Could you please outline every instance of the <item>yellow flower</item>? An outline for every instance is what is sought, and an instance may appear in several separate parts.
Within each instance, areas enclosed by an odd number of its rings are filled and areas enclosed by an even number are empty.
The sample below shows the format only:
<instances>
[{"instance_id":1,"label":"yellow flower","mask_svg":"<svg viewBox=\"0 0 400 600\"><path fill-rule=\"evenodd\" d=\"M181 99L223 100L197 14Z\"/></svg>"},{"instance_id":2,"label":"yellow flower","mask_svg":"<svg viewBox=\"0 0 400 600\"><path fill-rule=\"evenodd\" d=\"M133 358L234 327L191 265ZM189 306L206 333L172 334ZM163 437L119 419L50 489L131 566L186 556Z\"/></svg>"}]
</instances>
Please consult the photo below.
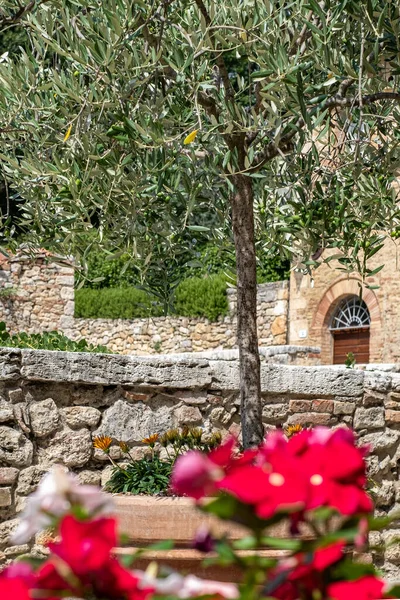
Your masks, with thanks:
<instances>
[{"instance_id":1,"label":"yellow flower","mask_svg":"<svg viewBox=\"0 0 400 600\"><path fill-rule=\"evenodd\" d=\"M142 443L149 445L150 447L154 447L155 443L157 442L159 438L159 434L157 433L155 434L153 434L146 438L142 439Z\"/></svg>"},{"instance_id":2,"label":"yellow flower","mask_svg":"<svg viewBox=\"0 0 400 600\"><path fill-rule=\"evenodd\" d=\"M121 451L125 454L127 454L129 451L129 447L127 443L123 441L119 442L119 444Z\"/></svg>"},{"instance_id":3,"label":"yellow flower","mask_svg":"<svg viewBox=\"0 0 400 600\"><path fill-rule=\"evenodd\" d=\"M108 453L111 445L112 443L112 438L109 436L101 435L94 438L93 443L94 448L101 450L106 453Z\"/></svg>"},{"instance_id":4,"label":"yellow flower","mask_svg":"<svg viewBox=\"0 0 400 600\"><path fill-rule=\"evenodd\" d=\"M64 140L62 141L66 142L69 138L71 134L72 130L72 124L71 124L68 129L64 137Z\"/></svg>"},{"instance_id":5,"label":"yellow flower","mask_svg":"<svg viewBox=\"0 0 400 600\"><path fill-rule=\"evenodd\" d=\"M298 433L302 431L303 429L302 425L298 424L293 424L295 425L288 425L285 431L286 436L289 438Z\"/></svg>"},{"instance_id":6,"label":"yellow flower","mask_svg":"<svg viewBox=\"0 0 400 600\"><path fill-rule=\"evenodd\" d=\"M199 130L197 129L196 129L186 136L186 137L183 142L184 145L187 145L193 142L195 139Z\"/></svg>"}]
</instances>

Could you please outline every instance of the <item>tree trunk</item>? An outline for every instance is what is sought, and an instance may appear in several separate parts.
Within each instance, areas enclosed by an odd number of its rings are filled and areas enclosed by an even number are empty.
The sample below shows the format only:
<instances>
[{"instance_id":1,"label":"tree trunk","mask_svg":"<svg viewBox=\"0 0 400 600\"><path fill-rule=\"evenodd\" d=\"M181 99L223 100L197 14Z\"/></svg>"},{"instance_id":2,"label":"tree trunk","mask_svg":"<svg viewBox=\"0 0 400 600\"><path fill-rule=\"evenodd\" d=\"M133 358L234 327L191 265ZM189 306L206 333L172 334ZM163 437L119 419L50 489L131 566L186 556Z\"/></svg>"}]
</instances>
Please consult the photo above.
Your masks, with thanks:
<instances>
[{"instance_id":1,"label":"tree trunk","mask_svg":"<svg viewBox=\"0 0 400 600\"><path fill-rule=\"evenodd\" d=\"M251 178L241 174L233 176L234 190L231 197L233 232L236 252L237 274L237 341L239 350L241 417L243 444L245 448L260 444L264 435L262 420L262 413L260 379L260 361L258 347L257 322L257 300L256 259L254 235L253 192L253 183Z\"/></svg>"}]
</instances>

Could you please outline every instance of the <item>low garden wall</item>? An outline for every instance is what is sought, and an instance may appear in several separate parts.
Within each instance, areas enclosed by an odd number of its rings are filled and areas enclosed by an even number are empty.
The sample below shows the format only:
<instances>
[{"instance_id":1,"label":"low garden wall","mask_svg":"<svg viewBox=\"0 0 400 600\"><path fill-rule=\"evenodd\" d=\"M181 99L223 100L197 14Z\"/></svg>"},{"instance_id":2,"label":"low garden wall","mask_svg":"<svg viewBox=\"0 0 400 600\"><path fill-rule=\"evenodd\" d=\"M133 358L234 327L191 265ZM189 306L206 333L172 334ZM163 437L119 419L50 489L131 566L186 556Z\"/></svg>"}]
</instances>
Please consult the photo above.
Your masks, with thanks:
<instances>
[{"instance_id":1,"label":"low garden wall","mask_svg":"<svg viewBox=\"0 0 400 600\"><path fill-rule=\"evenodd\" d=\"M62 463L77 474L82 482L97 484L106 482L110 474L110 467L105 455L91 447L93 435L107 434L130 445L134 456L141 457L145 449L140 440L150 434L186 424L202 426L206 431L218 430L238 434L240 429L238 364L236 360L215 360L185 357L139 357L8 349L0 349L0 553L3 561L29 549L25 547L6 547L8 536L15 526L28 494L32 492L40 479L53 463ZM398 466L400 458L400 374L353 370L340 367L284 366L263 362L261 374L264 424L268 428L295 423L332 426L347 425L354 427L362 443L371 444L370 474L379 484L377 492L377 509L380 514L391 514L400 507L400 489ZM384 554L374 550L374 560L379 564L385 564L386 573L397 578L400 561L400 546L394 545L387 548ZM374 542L391 539L399 533L396 522L389 531L375 536ZM114 461L123 460L116 442L110 451Z\"/></svg>"},{"instance_id":2,"label":"low garden wall","mask_svg":"<svg viewBox=\"0 0 400 600\"><path fill-rule=\"evenodd\" d=\"M15 256L8 259L0 257L0 321L5 321L10 332L40 333L45 331L58 330L74 340L85 338L90 344L107 346L112 352L141 355L180 352L200 351L212 349L227 349L236 347L236 289L227 289L229 313L213 323L205 318L192 318L175 316L134 319L94 319L74 317L74 270L72 266L53 263L45 254L38 254L34 257ZM258 329L260 346L272 346L286 344L289 288L287 281L262 284L258 286Z\"/></svg>"}]
</instances>

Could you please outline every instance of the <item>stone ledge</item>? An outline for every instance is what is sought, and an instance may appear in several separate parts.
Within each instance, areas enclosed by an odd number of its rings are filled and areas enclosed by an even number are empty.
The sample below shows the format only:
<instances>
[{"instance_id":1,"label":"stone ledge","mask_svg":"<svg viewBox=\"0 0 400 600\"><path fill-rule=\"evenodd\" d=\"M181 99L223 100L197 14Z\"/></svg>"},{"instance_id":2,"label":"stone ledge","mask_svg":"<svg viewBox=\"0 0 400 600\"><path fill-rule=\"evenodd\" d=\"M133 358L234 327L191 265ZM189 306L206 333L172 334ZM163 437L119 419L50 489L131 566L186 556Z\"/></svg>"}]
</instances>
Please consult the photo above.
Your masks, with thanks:
<instances>
[{"instance_id":1,"label":"stone ledge","mask_svg":"<svg viewBox=\"0 0 400 600\"><path fill-rule=\"evenodd\" d=\"M79 383L93 385L131 385L147 387L151 386L169 388L209 388L219 390L230 390L234 391L239 389L239 369L237 360L209 360L188 355L164 355L140 357L129 355L113 355L2 348L0 352L0 380L23 378L29 381L46 381ZM366 382L371 380L371 376L362 371L337 367L318 366L314 367L277 365L265 362L261 363L261 388L264 393L309 396L315 398L361 396ZM381 382L382 378L375 375L374 380Z\"/></svg>"}]
</instances>

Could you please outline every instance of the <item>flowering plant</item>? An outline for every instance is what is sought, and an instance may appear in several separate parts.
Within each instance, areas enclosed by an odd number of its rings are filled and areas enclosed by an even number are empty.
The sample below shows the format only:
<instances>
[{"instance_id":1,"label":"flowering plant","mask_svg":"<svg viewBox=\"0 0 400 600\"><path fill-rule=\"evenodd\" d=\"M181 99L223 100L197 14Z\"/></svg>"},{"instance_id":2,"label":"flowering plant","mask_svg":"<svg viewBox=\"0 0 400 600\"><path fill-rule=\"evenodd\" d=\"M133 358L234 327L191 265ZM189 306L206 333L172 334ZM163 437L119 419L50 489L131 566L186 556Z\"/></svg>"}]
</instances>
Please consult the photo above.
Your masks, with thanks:
<instances>
[{"instance_id":1,"label":"flowering plant","mask_svg":"<svg viewBox=\"0 0 400 600\"><path fill-rule=\"evenodd\" d=\"M184 426L180 429L171 429L160 435L155 433L142 440L149 450L144 458L137 459L132 456L130 446L124 441L117 442L125 460L125 465L120 465L114 461L110 452L113 441L111 437L102 435L95 438L93 442L94 447L105 453L114 467L111 477L106 486L107 491L115 493L128 493L152 495L161 494L168 494L170 490L170 480L173 467L178 457L189 450L195 449L204 452L214 449L221 443L221 432L215 432L207 437L201 428Z\"/></svg>"},{"instance_id":2,"label":"flowering plant","mask_svg":"<svg viewBox=\"0 0 400 600\"><path fill-rule=\"evenodd\" d=\"M115 519L110 516L111 498L90 486L78 486L75 477L59 468L48 474L30 500L14 537L14 543L23 543L39 529L51 525L59 536L49 544L50 556L37 566L22 562L14 563L0 574L0 597L21 600L71 598L109 600L149 600L153 597L183 598L206 596L248 600L260 598L287 600L371 600L400 597L400 588L386 585L372 565L354 561L352 553L365 547L369 530L385 525L372 516L372 502L365 489L366 479L365 457L368 449L357 447L352 431L344 429L315 428L297 433L288 438L280 431L270 433L259 448L238 452L235 440L229 439L208 454L193 450L179 457L173 470L172 483L175 492L193 497L203 510L246 526L250 535L236 542L217 540L203 532L195 541L197 548L209 554L208 560L222 565L232 563L242 570L241 582L237 585L170 573L156 577L152 566L145 573L131 568L114 557L113 549L118 544ZM278 525L287 525L290 535L288 539L276 538L270 531ZM271 558L267 549L283 551L283 557Z\"/></svg>"}]
</instances>

